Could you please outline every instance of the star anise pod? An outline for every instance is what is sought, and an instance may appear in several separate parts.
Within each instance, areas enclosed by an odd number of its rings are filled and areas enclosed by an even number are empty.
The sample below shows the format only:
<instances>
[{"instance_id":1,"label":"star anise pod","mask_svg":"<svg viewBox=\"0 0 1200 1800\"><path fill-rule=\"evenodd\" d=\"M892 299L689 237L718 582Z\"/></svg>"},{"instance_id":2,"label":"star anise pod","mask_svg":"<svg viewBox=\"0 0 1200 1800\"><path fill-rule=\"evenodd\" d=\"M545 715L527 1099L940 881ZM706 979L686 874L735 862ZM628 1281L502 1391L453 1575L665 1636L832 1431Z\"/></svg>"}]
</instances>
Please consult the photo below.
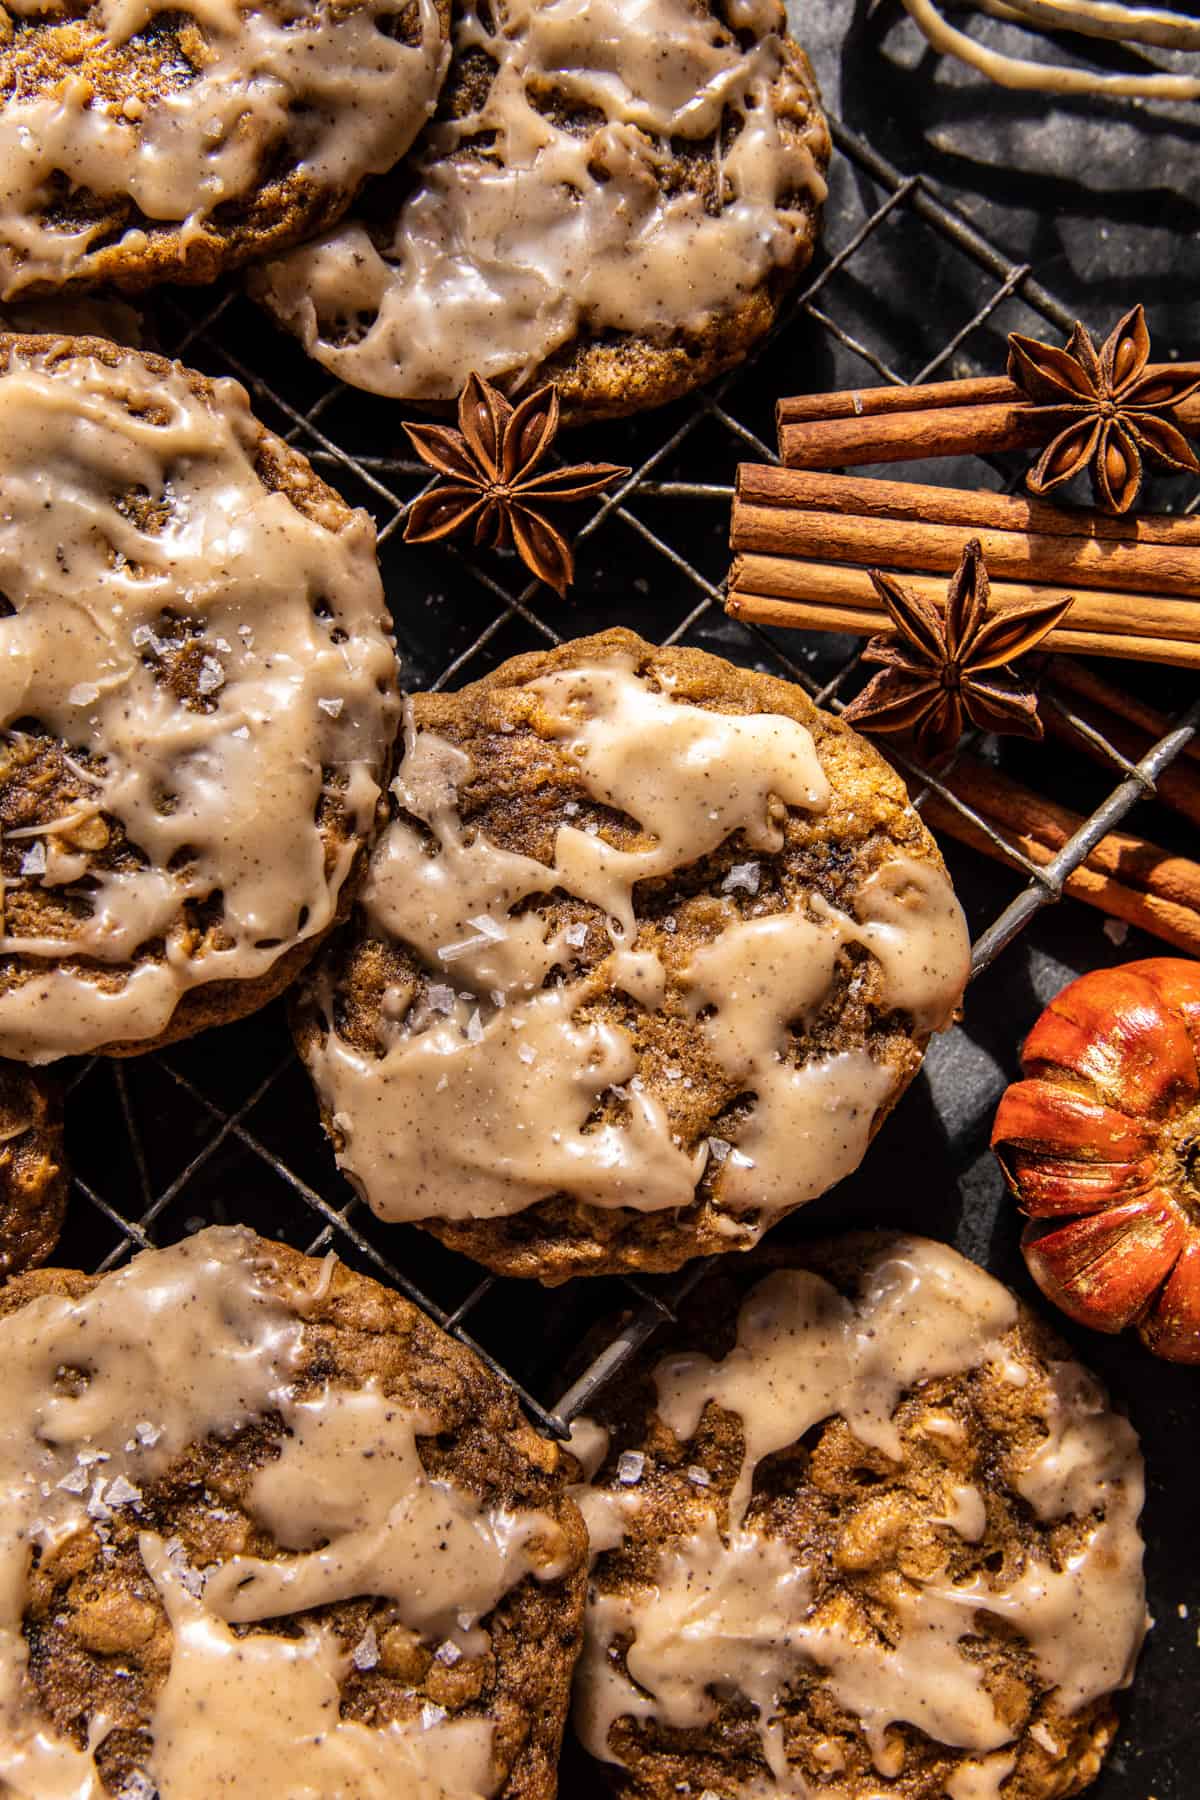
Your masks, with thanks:
<instances>
[{"instance_id":1,"label":"star anise pod","mask_svg":"<svg viewBox=\"0 0 1200 1800\"><path fill-rule=\"evenodd\" d=\"M978 539L969 541L949 585L945 613L883 572L870 570L871 580L894 623L895 631L870 639L862 660L885 666L843 712L843 719L871 731L912 734L919 752L930 761L952 749L961 737L965 719L988 731L1040 738L1043 732L1035 694L1006 666L1032 649L1059 623L1073 602L1071 598L1021 603L989 616L990 583Z\"/></svg>"},{"instance_id":2,"label":"star anise pod","mask_svg":"<svg viewBox=\"0 0 1200 1800\"><path fill-rule=\"evenodd\" d=\"M1200 388L1200 366L1187 365L1145 373L1150 353L1150 339L1141 304L1122 317L1098 352L1086 328L1078 321L1065 348L1047 345L1016 333L1009 336L1008 375L1033 403L1054 435L1026 480L1032 493L1044 495L1089 466L1096 502L1114 513L1126 513L1136 502L1142 485L1144 460L1178 472L1200 473L1200 461L1177 426L1166 416Z\"/></svg>"},{"instance_id":3,"label":"star anise pod","mask_svg":"<svg viewBox=\"0 0 1200 1800\"><path fill-rule=\"evenodd\" d=\"M559 398L555 384L546 384L514 407L497 388L475 373L471 375L458 401L459 430L434 424L403 426L418 455L444 478L413 504L406 523L405 540L417 542L442 539L473 525L475 545L515 549L533 574L563 595L574 576L574 560L568 541L540 513L544 504L577 501L598 493L631 472L626 466L586 463L535 473L553 442L559 426Z\"/></svg>"}]
</instances>

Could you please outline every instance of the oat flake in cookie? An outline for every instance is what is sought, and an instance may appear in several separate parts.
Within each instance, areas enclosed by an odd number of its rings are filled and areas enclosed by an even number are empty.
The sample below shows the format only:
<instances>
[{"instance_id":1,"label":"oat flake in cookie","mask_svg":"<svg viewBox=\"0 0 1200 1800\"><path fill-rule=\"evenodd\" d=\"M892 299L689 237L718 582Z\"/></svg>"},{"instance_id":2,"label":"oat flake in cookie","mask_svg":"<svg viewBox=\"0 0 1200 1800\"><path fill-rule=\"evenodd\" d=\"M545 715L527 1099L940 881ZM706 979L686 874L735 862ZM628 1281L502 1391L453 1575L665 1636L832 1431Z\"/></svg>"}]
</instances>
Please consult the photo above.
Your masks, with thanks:
<instances>
[{"instance_id":1,"label":"oat flake in cookie","mask_svg":"<svg viewBox=\"0 0 1200 1800\"><path fill-rule=\"evenodd\" d=\"M4 1615L0 1623L0 1787L18 1800L101 1800L158 1794L160 1800L394 1800L550 1800L583 1603L584 1529L563 1488L561 1453L526 1425L508 1388L403 1299L370 1281L236 1229L212 1229L97 1280L56 1270L19 1278L0 1294L0 1348L7 1388L0 1454Z\"/></svg>"},{"instance_id":2,"label":"oat flake in cookie","mask_svg":"<svg viewBox=\"0 0 1200 1800\"><path fill-rule=\"evenodd\" d=\"M937 851L895 775L873 749L786 684L695 651L659 649L617 630L513 661L461 693L415 696L393 795L397 815L375 849L358 914L301 991L297 1035L342 1166L382 1218L414 1221L497 1270L551 1281L622 1268L672 1269L694 1254L748 1248L777 1217L825 1191L859 1163L873 1130L919 1066L927 1036L954 1017L968 969L966 926Z\"/></svg>"},{"instance_id":3,"label":"oat flake in cookie","mask_svg":"<svg viewBox=\"0 0 1200 1800\"><path fill-rule=\"evenodd\" d=\"M610 1765L617 1793L650 1800L707 1792L724 1800L1058 1800L1094 1779L1116 1727L1112 1693L1128 1683L1146 1626L1139 1517L1144 1481L1136 1435L1093 1380L1000 1284L950 1249L920 1238L871 1235L723 1264L688 1303L667 1350L622 1379L610 1405L576 1430L574 1442L593 1484L579 1491L595 1557L576 1693L575 1726L588 1751Z\"/></svg>"},{"instance_id":4,"label":"oat flake in cookie","mask_svg":"<svg viewBox=\"0 0 1200 1800\"><path fill-rule=\"evenodd\" d=\"M738 359L770 325L786 285L809 261L818 225L830 144L806 56L787 36L781 0L467 0L455 17L453 60L440 112L406 165L368 191L348 222L329 235L270 263L252 276L253 289L318 359L347 382L381 394L429 403L451 403L474 370L516 393L546 378L558 382L566 417L626 414L674 398Z\"/></svg>"},{"instance_id":5,"label":"oat flake in cookie","mask_svg":"<svg viewBox=\"0 0 1200 1800\"><path fill-rule=\"evenodd\" d=\"M210 281L224 269L326 227L341 215L366 176L391 168L433 110L448 58L446 0L195 0L167 10L139 0L70 0L50 8L18 0L9 6L0 58L0 299L104 282L132 291L160 281Z\"/></svg>"},{"instance_id":6,"label":"oat flake in cookie","mask_svg":"<svg viewBox=\"0 0 1200 1800\"><path fill-rule=\"evenodd\" d=\"M365 836L371 831L396 721L395 666L370 524L315 477L305 460L257 424L237 383L211 383L177 365L91 339L0 338L0 706L0 863L5 881L0 941L0 1053L38 1063L76 1051L142 1049L252 1010L283 987L345 907Z\"/></svg>"}]
</instances>

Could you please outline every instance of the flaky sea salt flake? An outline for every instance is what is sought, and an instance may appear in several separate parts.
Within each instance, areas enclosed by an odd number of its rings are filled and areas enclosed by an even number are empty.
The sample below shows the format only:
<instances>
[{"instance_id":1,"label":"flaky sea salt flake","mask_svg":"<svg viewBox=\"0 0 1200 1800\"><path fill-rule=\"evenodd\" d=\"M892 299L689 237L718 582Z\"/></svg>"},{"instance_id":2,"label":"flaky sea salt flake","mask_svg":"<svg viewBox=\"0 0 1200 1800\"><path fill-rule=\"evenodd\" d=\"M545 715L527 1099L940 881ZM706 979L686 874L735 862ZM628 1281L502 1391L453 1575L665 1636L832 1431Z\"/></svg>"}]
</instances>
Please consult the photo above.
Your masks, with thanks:
<instances>
[{"instance_id":1,"label":"flaky sea salt flake","mask_svg":"<svg viewBox=\"0 0 1200 1800\"><path fill-rule=\"evenodd\" d=\"M625 1451L619 1456L616 1471L618 1481L624 1485L636 1485L641 1479L645 1464L645 1456L639 1451Z\"/></svg>"},{"instance_id":2,"label":"flaky sea salt flake","mask_svg":"<svg viewBox=\"0 0 1200 1800\"><path fill-rule=\"evenodd\" d=\"M565 929L563 934L565 942L573 947L578 948L585 944L588 933L588 927L583 921L572 924Z\"/></svg>"},{"instance_id":3,"label":"flaky sea salt flake","mask_svg":"<svg viewBox=\"0 0 1200 1800\"><path fill-rule=\"evenodd\" d=\"M104 1500L109 1507L128 1505L140 1501L143 1492L123 1475L117 1475L109 1486Z\"/></svg>"},{"instance_id":4,"label":"flaky sea salt flake","mask_svg":"<svg viewBox=\"0 0 1200 1800\"><path fill-rule=\"evenodd\" d=\"M421 1709L420 1718L420 1723L423 1730L429 1730L441 1724L447 1718L447 1710L442 1707L431 1702L426 1702Z\"/></svg>"},{"instance_id":5,"label":"flaky sea salt flake","mask_svg":"<svg viewBox=\"0 0 1200 1800\"><path fill-rule=\"evenodd\" d=\"M319 697L317 702L318 708L332 718L337 718L342 712L344 705L344 700L340 698Z\"/></svg>"},{"instance_id":6,"label":"flaky sea salt flake","mask_svg":"<svg viewBox=\"0 0 1200 1800\"><path fill-rule=\"evenodd\" d=\"M202 660L196 684L198 692L204 695L213 694L224 685L226 679L225 670L219 660L206 655Z\"/></svg>"},{"instance_id":7,"label":"flaky sea salt flake","mask_svg":"<svg viewBox=\"0 0 1200 1800\"><path fill-rule=\"evenodd\" d=\"M462 1650L451 1640L447 1639L439 1645L435 1653L435 1659L444 1666L453 1667L462 1658Z\"/></svg>"},{"instance_id":8,"label":"flaky sea salt flake","mask_svg":"<svg viewBox=\"0 0 1200 1800\"><path fill-rule=\"evenodd\" d=\"M760 865L756 860L733 865L721 883L721 891L727 893L742 890L752 895L757 894L760 883Z\"/></svg>"},{"instance_id":9,"label":"flaky sea salt flake","mask_svg":"<svg viewBox=\"0 0 1200 1800\"><path fill-rule=\"evenodd\" d=\"M352 1652L352 1660L355 1667L361 1671L373 1669L379 1664L380 1656L377 1634L374 1625L369 1625Z\"/></svg>"},{"instance_id":10,"label":"flaky sea salt flake","mask_svg":"<svg viewBox=\"0 0 1200 1800\"><path fill-rule=\"evenodd\" d=\"M95 684L87 683L78 683L70 689L67 696L68 704L75 706L87 706L99 698L100 689Z\"/></svg>"},{"instance_id":11,"label":"flaky sea salt flake","mask_svg":"<svg viewBox=\"0 0 1200 1800\"><path fill-rule=\"evenodd\" d=\"M122 1786L118 1791L118 1800L157 1800L158 1791L152 1780L140 1770L134 1769L127 1774Z\"/></svg>"},{"instance_id":12,"label":"flaky sea salt flake","mask_svg":"<svg viewBox=\"0 0 1200 1800\"><path fill-rule=\"evenodd\" d=\"M485 946L491 940L481 934L438 947L437 955L441 962L452 962Z\"/></svg>"},{"instance_id":13,"label":"flaky sea salt flake","mask_svg":"<svg viewBox=\"0 0 1200 1800\"><path fill-rule=\"evenodd\" d=\"M505 928L497 921L486 914L481 914L470 918L467 923L484 937L493 941L503 941L507 935Z\"/></svg>"}]
</instances>

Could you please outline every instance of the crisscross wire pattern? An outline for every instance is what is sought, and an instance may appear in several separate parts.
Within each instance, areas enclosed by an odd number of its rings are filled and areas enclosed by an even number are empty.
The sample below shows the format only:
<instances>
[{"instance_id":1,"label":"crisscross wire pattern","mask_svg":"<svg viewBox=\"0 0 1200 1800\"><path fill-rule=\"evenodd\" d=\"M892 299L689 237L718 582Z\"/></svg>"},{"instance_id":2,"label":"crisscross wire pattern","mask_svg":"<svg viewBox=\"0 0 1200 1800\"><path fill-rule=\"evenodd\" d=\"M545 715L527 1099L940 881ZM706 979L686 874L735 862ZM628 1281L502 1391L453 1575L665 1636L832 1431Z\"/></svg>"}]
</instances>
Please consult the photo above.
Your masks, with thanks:
<instances>
[{"instance_id":1,"label":"crisscross wire pattern","mask_svg":"<svg viewBox=\"0 0 1200 1800\"><path fill-rule=\"evenodd\" d=\"M346 389L276 336L237 290L161 299L151 326L162 348L210 373L242 380L263 420L307 454L326 478L373 513L409 686L460 686L514 653L618 622L665 642L691 643L798 681L821 703L836 708L860 678L853 641L768 633L729 619L722 609L732 477L737 460L773 460L773 399L782 392L963 375L999 367L1006 331L1065 332L1073 320L1056 298L939 199L919 177L902 176L864 140L833 121L838 150L830 248L758 355L712 388L661 414L588 432L587 454L633 465L633 474L578 521L576 594L566 609L514 561L444 546L404 547L403 520L429 474L404 452L397 408ZM667 1280L582 1282L557 1292L495 1279L411 1229L380 1226L337 1174L278 1004L255 1018L131 1062L93 1060L72 1070L67 1098L74 1199L60 1261L103 1271L137 1249L216 1221L241 1220L316 1255L329 1250L397 1288L514 1382L533 1420L557 1436L697 1281L702 1264ZM1196 732L1200 711L1189 689L1157 683L1179 709L1174 727L1135 765L1082 719L1068 714L1104 758L1101 772L1073 771L1072 803L1084 785L1091 805L1085 824L1050 863L1039 865L1004 846L1012 869L1007 902L984 916L975 947L976 972L997 956L1038 910L1059 898L1067 875L1132 806L1153 796L1156 779ZM995 831L926 770L906 768L918 806L933 791L995 839ZM947 856L958 879L964 866L951 846Z\"/></svg>"}]
</instances>

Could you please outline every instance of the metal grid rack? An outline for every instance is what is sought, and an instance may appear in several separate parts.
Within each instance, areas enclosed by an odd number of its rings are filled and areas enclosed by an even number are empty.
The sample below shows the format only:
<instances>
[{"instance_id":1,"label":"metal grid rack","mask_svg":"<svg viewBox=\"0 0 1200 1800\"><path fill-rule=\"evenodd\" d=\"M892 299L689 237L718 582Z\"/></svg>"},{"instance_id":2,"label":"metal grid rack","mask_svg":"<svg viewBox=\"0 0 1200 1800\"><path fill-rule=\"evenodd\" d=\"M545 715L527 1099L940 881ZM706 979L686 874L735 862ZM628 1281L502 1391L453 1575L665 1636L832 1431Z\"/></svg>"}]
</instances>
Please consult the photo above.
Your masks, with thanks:
<instances>
[{"instance_id":1,"label":"metal grid rack","mask_svg":"<svg viewBox=\"0 0 1200 1800\"><path fill-rule=\"evenodd\" d=\"M1071 317L1056 299L936 197L920 177L903 176L861 138L832 120L838 150L836 243L755 359L710 389L659 415L589 432L588 450L636 465L631 477L598 505L577 533L578 597L566 611L513 562L400 545L403 520L427 473L399 452L398 410L345 389L273 333L236 290L163 299L150 327L164 349L216 375L233 374L249 387L259 416L306 452L332 483L373 512L409 685L441 687L472 679L510 654L608 624L625 621L666 642L691 641L799 681L820 703L836 707L857 669L856 647L846 639L811 642L731 622L721 609L730 488L703 478L715 468L728 480L739 458L771 459L773 396L796 387L849 386L867 370L892 383L996 367L1007 329L1070 329ZM595 1280L553 1292L491 1277L412 1230L378 1226L336 1173L278 1004L254 1019L130 1063L94 1059L73 1072L68 1116L75 1191L61 1261L104 1270L134 1250L219 1219L238 1218L317 1255L332 1247L356 1266L396 1286L514 1382L533 1420L559 1437L595 1391L649 1335L703 1270L696 1264L670 1280ZM1110 766L1085 825L1047 866L1014 857L1013 896L976 939L974 972L986 966L1039 910L1059 897L1065 877L1134 804L1153 795L1155 780L1200 726L1200 702L1135 766L1079 720ZM909 283L890 280L920 258L932 276L918 314ZM959 811L969 810L923 770L908 768L917 804L934 788ZM578 1348L598 1319L620 1318L585 1361Z\"/></svg>"}]
</instances>

